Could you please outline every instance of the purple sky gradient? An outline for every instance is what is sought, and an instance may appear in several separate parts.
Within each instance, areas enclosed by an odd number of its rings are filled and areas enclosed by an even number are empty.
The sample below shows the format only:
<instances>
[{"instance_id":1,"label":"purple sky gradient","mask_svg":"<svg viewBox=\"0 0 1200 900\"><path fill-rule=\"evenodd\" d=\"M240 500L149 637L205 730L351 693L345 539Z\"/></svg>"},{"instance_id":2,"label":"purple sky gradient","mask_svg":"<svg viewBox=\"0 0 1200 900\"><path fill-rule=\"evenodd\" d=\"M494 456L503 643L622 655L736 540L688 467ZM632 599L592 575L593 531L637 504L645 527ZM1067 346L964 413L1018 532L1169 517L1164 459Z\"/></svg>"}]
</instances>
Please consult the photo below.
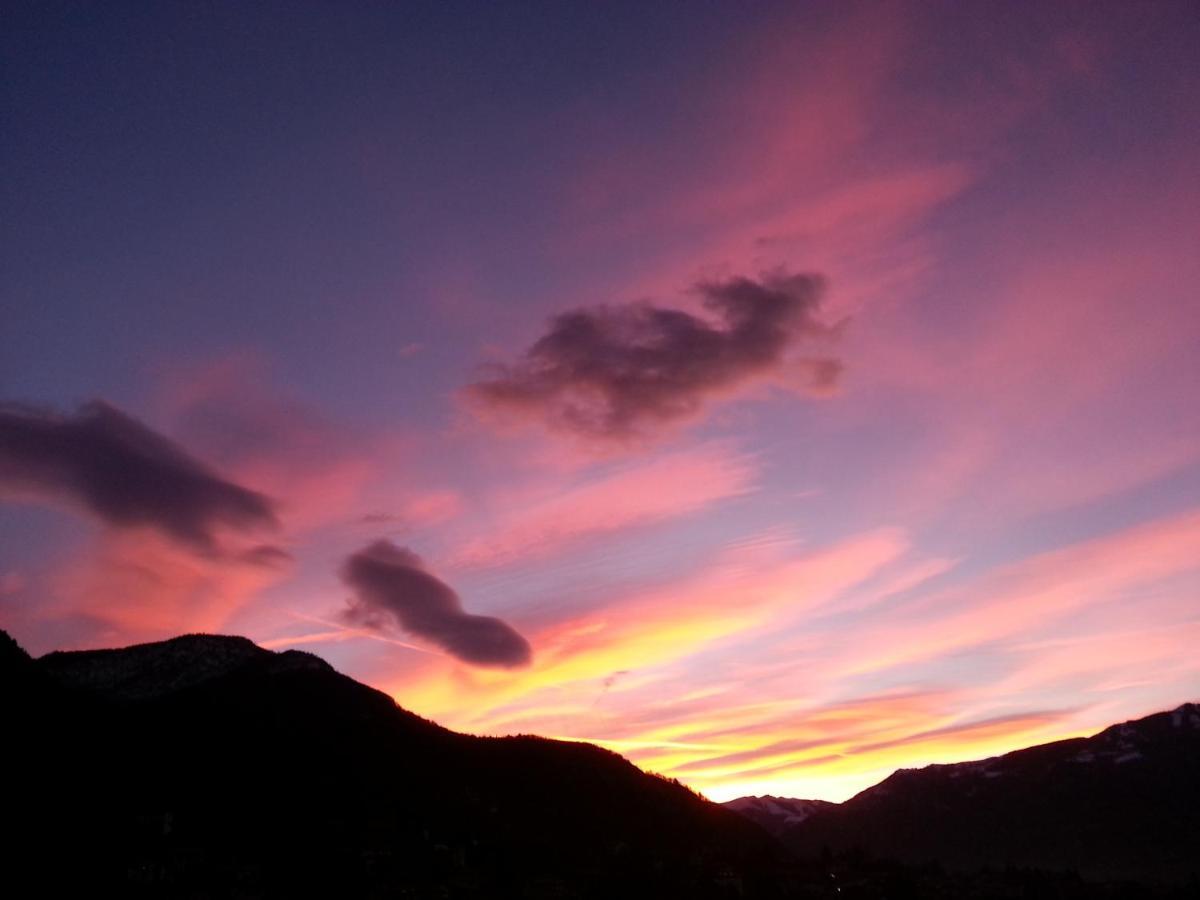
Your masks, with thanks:
<instances>
[{"instance_id":1,"label":"purple sky gradient","mask_svg":"<svg viewBox=\"0 0 1200 900\"><path fill-rule=\"evenodd\" d=\"M493 4L482 3L42 4L15 4L0 37L2 106L0 400L69 414L95 398L136 419L225 480L271 499L288 559L255 555L258 538L232 528L206 553L153 526L113 522L19 477L1 435L0 620L30 651L109 645L197 630L240 632L270 646L303 646L448 726L486 733L521 731L598 741L718 798L761 792L840 799L899 766L977 757L1197 699L1200 688L1200 168L1200 22L1193 3ZM642 419L635 440L598 441L534 415L488 416L467 388L517 360L565 314L625 324L607 341L605 378L635 387L667 378L705 386L685 415ZM349 627L343 562L383 538L415 555L470 616L495 617L529 643L533 661L507 670L475 665L400 627ZM789 339L780 355L717 382L693 379L712 357L690 349L696 320L720 327L695 286L783 272L823 277L819 320L838 325L819 347ZM679 311L670 330L628 329L642 303ZM830 390L812 392L811 358L836 358L843 368ZM680 337L668 357L646 347L667 332Z\"/></svg>"}]
</instances>

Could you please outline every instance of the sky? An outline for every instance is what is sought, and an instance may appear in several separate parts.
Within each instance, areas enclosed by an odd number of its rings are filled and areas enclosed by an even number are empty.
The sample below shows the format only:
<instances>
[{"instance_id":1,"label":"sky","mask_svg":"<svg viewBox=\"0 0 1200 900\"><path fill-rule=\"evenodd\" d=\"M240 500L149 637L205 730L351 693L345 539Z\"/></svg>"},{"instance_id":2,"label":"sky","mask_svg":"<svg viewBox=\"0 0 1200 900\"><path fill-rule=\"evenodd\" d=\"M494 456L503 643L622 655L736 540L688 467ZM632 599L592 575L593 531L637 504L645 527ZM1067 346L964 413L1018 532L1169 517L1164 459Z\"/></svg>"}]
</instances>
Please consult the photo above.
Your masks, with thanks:
<instances>
[{"instance_id":1,"label":"sky","mask_svg":"<svg viewBox=\"0 0 1200 900\"><path fill-rule=\"evenodd\" d=\"M842 800L900 768L979 758L1200 700L1200 56L1195 3L121 3L15 2L0 29L0 624L32 652L121 645L190 632L241 633L272 649L302 648L445 726L477 734L529 733L598 743L719 800L757 793Z\"/></svg>"}]
</instances>

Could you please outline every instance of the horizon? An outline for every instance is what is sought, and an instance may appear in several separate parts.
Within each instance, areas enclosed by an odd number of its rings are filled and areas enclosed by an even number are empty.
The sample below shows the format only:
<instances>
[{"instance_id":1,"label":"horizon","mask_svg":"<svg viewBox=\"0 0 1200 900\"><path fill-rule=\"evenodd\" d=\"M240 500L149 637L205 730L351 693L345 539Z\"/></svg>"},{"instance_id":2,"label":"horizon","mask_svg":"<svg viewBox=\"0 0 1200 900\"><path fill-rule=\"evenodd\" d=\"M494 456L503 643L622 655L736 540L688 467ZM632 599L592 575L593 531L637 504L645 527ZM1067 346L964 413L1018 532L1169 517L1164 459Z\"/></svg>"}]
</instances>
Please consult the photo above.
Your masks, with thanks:
<instances>
[{"instance_id":1,"label":"horizon","mask_svg":"<svg viewBox=\"0 0 1200 900\"><path fill-rule=\"evenodd\" d=\"M1136 719L1110 723L1099 730L1078 735L1071 735L1025 747L1018 747L990 757L967 760L955 760L948 762L926 762L895 769L881 780L866 787L864 791L877 786L893 774L907 770L915 770L946 765L987 762L1009 753L1043 746L1047 744L1077 738L1091 738L1111 729L1130 724L1147 717L1175 713L1187 707L1200 707L1200 701L1186 701L1174 707L1158 710ZM90 648L82 650L50 650L45 655L65 653L116 652L167 643L187 638L215 638L238 641L250 641L242 635L206 633L187 633L155 641L121 647ZM841 800L826 801L822 798L816 798L763 794L758 795L748 794L719 800L697 791L698 795L712 802L721 803L744 799L764 799L832 802L836 804L852 798L862 791ZM592 742L570 737L559 738L519 733L495 736L500 737L537 737L545 740L592 744L596 746L604 746L599 742ZM258 649L270 653L278 653L296 650L318 659L325 665L329 665L328 661L312 651L289 648L285 651L274 651L251 642ZM668 777L650 770L644 770L649 774ZM404 706L397 701L397 706L402 710ZM0 628L0 633L12 637ZM35 661L41 657L32 657Z\"/></svg>"},{"instance_id":2,"label":"horizon","mask_svg":"<svg viewBox=\"0 0 1200 900\"><path fill-rule=\"evenodd\" d=\"M761 795L842 801L900 768L972 760L1096 731L1200 698L1200 166L1200 20L1190 2L763 4L560 4L162 5L16 3L0 40L5 216L0 228L0 626L32 654L152 642L183 633L231 632L270 650L305 649L438 725L474 735L528 733L601 745L718 801Z\"/></svg>"}]
</instances>

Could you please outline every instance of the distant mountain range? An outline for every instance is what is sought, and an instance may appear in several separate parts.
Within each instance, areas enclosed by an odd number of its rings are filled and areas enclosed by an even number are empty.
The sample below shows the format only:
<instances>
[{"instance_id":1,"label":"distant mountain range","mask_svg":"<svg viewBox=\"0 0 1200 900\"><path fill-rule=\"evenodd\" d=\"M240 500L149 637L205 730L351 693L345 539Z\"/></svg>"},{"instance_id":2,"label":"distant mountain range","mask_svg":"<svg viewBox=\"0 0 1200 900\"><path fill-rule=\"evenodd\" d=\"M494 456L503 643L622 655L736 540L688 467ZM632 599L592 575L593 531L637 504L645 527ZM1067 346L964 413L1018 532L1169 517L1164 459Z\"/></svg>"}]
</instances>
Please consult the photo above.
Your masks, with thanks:
<instances>
[{"instance_id":1,"label":"distant mountain range","mask_svg":"<svg viewBox=\"0 0 1200 900\"><path fill-rule=\"evenodd\" d=\"M917 865L933 862L963 868L1015 866L1074 871L1092 879L1200 883L1200 706L1189 702L1172 711L1109 727L1093 737L1058 741L979 761L901 770L842 804L772 797L740 798L724 805L763 826L804 857L828 853L855 853Z\"/></svg>"}]
</instances>

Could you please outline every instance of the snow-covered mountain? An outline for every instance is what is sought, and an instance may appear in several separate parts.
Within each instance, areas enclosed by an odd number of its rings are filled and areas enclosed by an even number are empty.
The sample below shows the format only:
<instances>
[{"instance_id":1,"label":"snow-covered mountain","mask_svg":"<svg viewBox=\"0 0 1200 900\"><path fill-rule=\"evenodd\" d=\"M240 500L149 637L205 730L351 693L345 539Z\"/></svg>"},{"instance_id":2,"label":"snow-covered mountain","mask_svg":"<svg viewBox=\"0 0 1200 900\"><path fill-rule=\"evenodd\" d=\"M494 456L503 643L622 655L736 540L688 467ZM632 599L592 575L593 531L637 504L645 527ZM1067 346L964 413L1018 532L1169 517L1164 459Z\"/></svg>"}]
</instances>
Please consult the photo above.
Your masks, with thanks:
<instances>
[{"instance_id":1,"label":"snow-covered mountain","mask_svg":"<svg viewBox=\"0 0 1200 900\"><path fill-rule=\"evenodd\" d=\"M801 823L818 811L835 805L827 801L778 797L769 795L741 797L724 803L725 807L734 811L757 823L769 832L777 836L783 833L788 827Z\"/></svg>"}]
</instances>

